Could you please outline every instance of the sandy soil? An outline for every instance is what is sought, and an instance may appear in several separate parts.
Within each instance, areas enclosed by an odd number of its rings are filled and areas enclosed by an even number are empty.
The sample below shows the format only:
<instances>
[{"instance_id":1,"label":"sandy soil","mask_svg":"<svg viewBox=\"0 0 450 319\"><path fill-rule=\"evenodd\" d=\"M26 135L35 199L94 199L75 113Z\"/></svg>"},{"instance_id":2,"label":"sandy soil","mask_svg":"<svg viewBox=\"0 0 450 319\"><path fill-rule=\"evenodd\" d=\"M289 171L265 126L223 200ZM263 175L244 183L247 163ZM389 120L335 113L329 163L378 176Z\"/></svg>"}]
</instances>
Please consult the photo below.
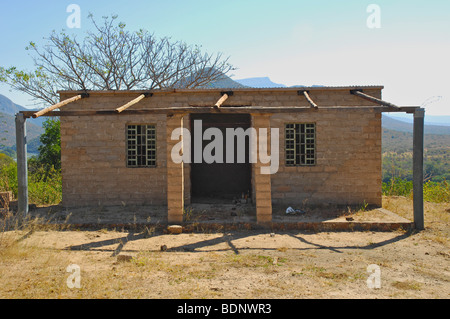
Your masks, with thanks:
<instances>
[{"instance_id":1,"label":"sandy soil","mask_svg":"<svg viewBox=\"0 0 450 319\"><path fill-rule=\"evenodd\" d=\"M148 225L167 224L167 207L161 206L101 206L93 208L64 208L59 206L39 207L30 212L30 218L40 218L46 223L85 225L110 225L143 224ZM277 223L293 223L346 222L350 221L357 222L402 222L407 223L411 221L384 209L376 209L358 210L347 207L343 208L330 207L326 208L304 208L293 213L286 213L286 207L273 207L273 221ZM256 215L254 207L250 204L193 204L185 208L184 223L211 223L222 224L252 223L256 222Z\"/></svg>"},{"instance_id":2,"label":"sandy soil","mask_svg":"<svg viewBox=\"0 0 450 319\"><path fill-rule=\"evenodd\" d=\"M3 261L0 265L2 280L0 298L35 297L41 290L42 281L50 283L45 291L44 297L53 298L65 297L100 298L278 298L286 299L295 298L448 298L450 292L449 249L441 243L427 238L427 233L410 234L402 232L356 232L318 233L296 232L270 233L251 231L241 231L229 233L193 233L189 234L135 233L102 230L98 231L39 231L26 235L21 241L22 247L39 247L28 258L17 260L11 270L10 263ZM64 281L69 275L64 268L71 264L78 264L81 270L81 289L68 289ZM371 273L366 269L373 264L377 265L381 271L380 278L381 288L368 288L367 281ZM122 262L120 256L131 256L133 260ZM36 272L42 272L43 276L36 276ZM34 265L29 264L35 258ZM22 290L16 287L28 287Z\"/></svg>"},{"instance_id":3,"label":"sandy soil","mask_svg":"<svg viewBox=\"0 0 450 319\"><path fill-rule=\"evenodd\" d=\"M242 230L219 232L210 231L176 234L169 234L159 229L150 227L142 231L130 231L119 229L63 230L59 228L47 230L31 227L21 230L0 232L0 298L228 298L275 299L318 298L450 298L449 246L448 241L449 229L448 216L450 204L436 206L436 215L426 215L426 230L419 232L394 231L386 232L363 231L326 232L255 230ZM66 285L70 275L66 268L72 264L79 265L81 284L80 288L70 288ZM367 268L374 267L380 270L380 288L370 288L367 283L377 274ZM391 208L400 207L400 200L391 200Z\"/></svg>"}]
</instances>

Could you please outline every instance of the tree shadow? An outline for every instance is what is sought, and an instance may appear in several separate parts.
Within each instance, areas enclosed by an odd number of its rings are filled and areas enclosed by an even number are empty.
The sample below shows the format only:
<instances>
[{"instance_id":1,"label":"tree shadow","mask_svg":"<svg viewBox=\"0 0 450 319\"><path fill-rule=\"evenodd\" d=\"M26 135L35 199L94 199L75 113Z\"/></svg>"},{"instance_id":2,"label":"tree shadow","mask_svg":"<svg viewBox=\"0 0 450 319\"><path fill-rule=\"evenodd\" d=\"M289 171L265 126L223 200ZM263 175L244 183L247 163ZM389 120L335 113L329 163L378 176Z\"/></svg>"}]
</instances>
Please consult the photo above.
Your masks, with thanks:
<instances>
[{"instance_id":1,"label":"tree shadow","mask_svg":"<svg viewBox=\"0 0 450 319\"><path fill-rule=\"evenodd\" d=\"M337 253L344 253L339 250L352 249L357 249L368 250L377 248L385 246L399 241L407 238L413 234L412 232L407 232L397 236L393 238L376 243L372 243L364 246L348 245L350 246L330 246L318 244L309 241L302 237L295 235L289 233L288 235L306 244L310 245L315 247L305 248L299 248L299 250L323 249L330 250Z\"/></svg>"},{"instance_id":2,"label":"tree shadow","mask_svg":"<svg viewBox=\"0 0 450 319\"><path fill-rule=\"evenodd\" d=\"M111 251L111 249L96 249L98 248L118 244L118 246L113 250L112 257L117 256L122 251L124 247L127 242L133 241L141 239L148 238L148 233L144 231L145 232L139 233L129 232L128 235L120 238L109 239L100 241L83 244L72 246L65 248L67 250L76 250L89 251L94 249L97 251Z\"/></svg>"},{"instance_id":3,"label":"tree shadow","mask_svg":"<svg viewBox=\"0 0 450 319\"><path fill-rule=\"evenodd\" d=\"M170 247L164 251L171 252L197 252L226 251L231 250L234 254L238 255L241 251L258 250L276 251L278 248L259 247L255 248L247 247L237 247L233 241L252 236L267 234L269 233L266 231L253 230L255 231L233 231L221 233L223 236L202 240L196 242ZM71 250L76 250L89 251L91 250L112 252L112 258L118 255L123 251L135 251L130 249L123 249L128 242L165 235L163 232L157 233L155 232L150 234L146 231L139 233L130 231L127 235L119 238L110 239L87 243L78 245L70 246L64 249ZM301 234L312 234L309 232L295 232L295 234L291 232L278 232L277 235L287 235L311 247L307 247L289 248L292 250L302 251L309 250L320 250L324 249L336 253L343 253L344 250L353 249L369 250L389 245L407 238L414 234L414 232L407 232L386 240L362 246L354 245L343 245L339 246L325 245L308 240ZM227 244L227 248L212 247L220 244ZM110 246L118 243L116 249L102 247Z\"/></svg>"}]
</instances>

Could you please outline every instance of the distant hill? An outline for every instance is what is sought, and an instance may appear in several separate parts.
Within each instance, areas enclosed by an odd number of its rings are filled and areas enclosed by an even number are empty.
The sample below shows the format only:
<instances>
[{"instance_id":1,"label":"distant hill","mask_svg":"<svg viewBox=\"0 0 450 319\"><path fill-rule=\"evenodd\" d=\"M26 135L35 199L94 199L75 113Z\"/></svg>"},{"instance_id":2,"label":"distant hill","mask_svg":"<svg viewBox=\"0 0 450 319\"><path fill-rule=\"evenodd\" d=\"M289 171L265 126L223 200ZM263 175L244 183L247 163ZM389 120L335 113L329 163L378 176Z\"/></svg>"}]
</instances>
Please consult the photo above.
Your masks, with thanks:
<instances>
[{"instance_id":1,"label":"distant hill","mask_svg":"<svg viewBox=\"0 0 450 319\"><path fill-rule=\"evenodd\" d=\"M248 78L237 80L235 81L243 85L254 88L278 88L289 87L284 84L275 83L271 81L269 77L256 77L252 78ZM298 88L305 87L305 85L296 85L292 86L289 86L293 88L298 87ZM323 85L312 85L312 87L323 87Z\"/></svg>"},{"instance_id":2,"label":"distant hill","mask_svg":"<svg viewBox=\"0 0 450 319\"><path fill-rule=\"evenodd\" d=\"M11 101L10 99L5 96L0 94L0 152L7 154L11 156L15 156L16 147L15 130L15 114L21 111L28 110L28 109ZM27 146L29 155L38 153L38 148L40 144L39 137L44 131L42 124L45 118L39 118L37 119L31 119L27 121L27 137L28 141Z\"/></svg>"},{"instance_id":3,"label":"distant hill","mask_svg":"<svg viewBox=\"0 0 450 319\"><path fill-rule=\"evenodd\" d=\"M245 88L249 86L244 85L233 80L229 77L228 76L223 74L221 77L213 82L207 84L203 86L200 87L203 88L230 88L228 89L237 88Z\"/></svg>"},{"instance_id":4,"label":"distant hill","mask_svg":"<svg viewBox=\"0 0 450 319\"><path fill-rule=\"evenodd\" d=\"M16 129L15 116L17 112L30 110L20 105L15 103L5 96L0 94L0 152L4 153L10 156L14 157L16 153ZM44 131L42 124L45 120L45 118L39 118L37 119L31 119L27 121L27 149L29 155L38 153L38 148L41 144L39 138Z\"/></svg>"},{"instance_id":5,"label":"distant hill","mask_svg":"<svg viewBox=\"0 0 450 319\"><path fill-rule=\"evenodd\" d=\"M382 119L382 124L383 128L403 132L413 133L413 124L405 121L398 120L383 114ZM436 125L429 125L425 124L424 129L424 134L445 135L450 135L450 126Z\"/></svg>"},{"instance_id":6,"label":"distant hill","mask_svg":"<svg viewBox=\"0 0 450 319\"><path fill-rule=\"evenodd\" d=\"M450 126L450 115L433 115L427 114L427 111L425 111L425 125ZM412 114L398 113L388 113L390 114L385 114L387 115L391 118L408 123L413 123L413 118Z\"/></svg>"},{"instance_id":7,"label":"distant hill","mask_svg":"<svg viewBox=\"0 0 450 319\"><path fill-rule=\"evenodd\" d=\"M239 83L233 80L228 76L222 73L215 81L196 87L198 89L213 89L220 88L227 89L242 88L246 88L246 86ZM193 81L194 75L181 79L175 87L176 88L182 88L186 87L187 83L189 83ZM206 69L205 72L209 72L209 69Z\"/></svg>"},{"instance_id":8,"label":"distant hill","mask_svg":"<svg viewBox=\"0 0 450 319\"><path fill-rule=\"evenodd\" d=\"M399 153L408 152L412 152L413 148L413 134L410 132L399 131L385 128L383 128L382 133L382 144L383 152L395 152ZM424 148L429 150L436 149L445 149L450 151L450 136L443 134L424 134Z\"/></svg>"},{"instance_id":9,"label":"distant hill","mask_svg":"<svg viewBox=\"0 0 450 319\"><path fill-rule=\"evenodd\" d=\"M248 87L259 88L269 88L282 87L286 87L286 85L282 84L278 84L273 82L268 78L270 77L256 77L252 78L249 78L237 80L235 81L243 85Z\"/></svg>"},{"instance_id":10,"label":"distant hill","mask_svg":"<svg viewBox=\"0 0 450 319\"><path fill-rule=\"evenodd\" d=\"M14 115L20 111L24 111L27 110L26 108L20 105L16 104L10 100L10 99L5 96L0 94L0 112L6 114L10 115Z\"/></svg>"},{"instance_id":11,"label":"distant hill","mask_svg":"<svg viewBox=\"0 0 450 319\"><path fill-rule=\"evenodd\" d=\"M383 159L382 164L383 182L387 182L393 177L398 177L412 180L412 162L413 140L413 134L409 132L402 132L383 128L382 139L382 147ZM424 176L434 181L450 180L450 135L438 134L440 135L430 134L425 134L424 139Z\"/></svg>"},{"instance_id":12,"label":"distant hill","mask_svg":"<svg viewBox=\"0 0 450 319\"><path fill-rule=\"evenodd\" d=\"M15 117L11 115L3 113L0 113L0 145L8 146L10 147L14 146L16 142L15 137ZM44 131L42 127L37 125L31 120L27 122L27 136L29 141L40 136Z\"/></svg>"},{"instance_id":13,"label":"distant hill","mask_svg":"<svg viewBox=\"0 0 450 319\"><path fill-rule=\"evenodd\" d=\"M14 117L16 113L20 112L21 111L27 111L31 110L15 103L5 96L0 94L0 113L6 114ZM35 125L42 127L42 125L46 118L42 117L38 118L29 120L28 123L32 123Z\"/></svg>"}]
</instances>

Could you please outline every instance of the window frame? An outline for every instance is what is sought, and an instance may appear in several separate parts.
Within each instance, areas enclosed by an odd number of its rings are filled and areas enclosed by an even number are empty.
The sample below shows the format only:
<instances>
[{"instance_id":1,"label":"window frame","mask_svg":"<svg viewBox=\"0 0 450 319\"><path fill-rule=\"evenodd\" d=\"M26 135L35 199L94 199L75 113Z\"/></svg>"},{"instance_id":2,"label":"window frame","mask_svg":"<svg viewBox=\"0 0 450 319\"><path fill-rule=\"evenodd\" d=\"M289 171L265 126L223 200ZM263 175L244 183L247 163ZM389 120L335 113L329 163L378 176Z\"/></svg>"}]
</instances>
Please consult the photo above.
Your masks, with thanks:
<instances>
[{"instance_id":1,"label":"window frame","mask_svg":"<svg viewBox=\"0 0 450 319\"><path fill-rule=\"evenodd\" d=\"M153 168L157 167L157 127L156 123L126 123L125 126L125 160L127 168ZM146 148L146 155L142 155L136 154L136 164L130 164L130 157L129 153L130 149L129 144L129 126L145 126ZM153 149L154 153L154 160L150 159L155 163L149 165L148 152L149 152L148 147L149 146L148 141L153 139L154 143ZM138 165L138 156L145 156L146 165ZM148 127L152 127L154 131L154 138L149 140L148 135ZM137 146L135 152L138 152ZM136 145L138 144L136 140Z\"/></svg>"},{"instance_id":2,"label":"window frame","mask_svg":"<svg viewBox=\"0 0 450 319\"><path fill-rule=\"evenodd\" d=\"M285 146L284 153L285 151L284 158L284 162L286 167L311 166L317 166L317 157L316 159L317 151L317 136L316 132L317 130L317 126L316 122L287 122L284 126L284 138ZM300 132L300 139L302 134L306 135L305 136L304 144L305 146L305 153L299 156L305 156L304 163L302 163L302 159L300 157L300 163L297 163L297 157L295 152L296 142L295 129L295 125L299 125L301 131L301 125L305 125L304 132ZM312 147L313 153L313 158L308 158L307 151L312 149L307 147L307 139L312 139L313 149ZM294 158L292 159L288 158L288 152L293 149L287 146L289 141L293 141L294 145ZM288 138L288 125L294 125L294 138ZM307 125L313 125L314 132L312 133L314 137L307 137L306 134L312 134L306 132ZM288 163L288 161L293 161L293 163ZM308 163L308 161L312 161L312 163Z\"/></svg>"}]
</instances>

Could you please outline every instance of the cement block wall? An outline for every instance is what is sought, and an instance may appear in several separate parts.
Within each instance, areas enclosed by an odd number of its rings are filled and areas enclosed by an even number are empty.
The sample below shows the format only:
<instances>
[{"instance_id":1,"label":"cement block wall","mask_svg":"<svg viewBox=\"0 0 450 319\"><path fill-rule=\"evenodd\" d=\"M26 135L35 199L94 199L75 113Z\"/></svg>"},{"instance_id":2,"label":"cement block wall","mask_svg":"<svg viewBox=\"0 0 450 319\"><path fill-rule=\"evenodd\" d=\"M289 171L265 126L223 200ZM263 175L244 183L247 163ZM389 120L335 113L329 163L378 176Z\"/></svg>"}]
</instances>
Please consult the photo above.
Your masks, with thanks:
<instances>
[{"instance_id":1,"label":"cement block wall","mask_svg":"<svg viewBox=\"0 0 450 319\"><path fill-rule=\"evenodd\" d=\"M274 204L293 206L304 204L344 204L358 204L365 203L381 206L381 114L365 110L355 110L351 112L331 111L324 110L315 113L299 114L276 114L271 117L271 127L280 127L280 166L278 172L272 175L272 200ZM285 122L307 122L316 124L316 166L286 166L284 162L284 126Z\"/></svg>"},{"instance_id":2,"label":"cement block wall","mask_svg":"<svg viewBox=\"0 0 450 319\"><path fill-rule=\"evenodd\" d=\"M320 106L355 106L355 110L321 110L294 114L280 113L271 115L270 126L280 128L280 166L278 172L271 176L271 191L273 204L298 205L305 202L312 204L348 204L365 202L381 206L381 114L370 109L358 109L357 106L373 106L373 104L350 94L348 90L311 90L309 95ZM167 114L137 115L127 115L125 111L121 115L61 117L62 174L63 178L63 206L77 206L139 204L167 205L167 150L167 132L166 128ZM286 122L316 122L316 166L286 167L284 163L284 126ZM155 124L157 133L157 165L153 168L126 168L126 124ZM283 91L277 92L237 91L223 105L282 106L309 106L308 102L294 91L290 92ZM135 105L131 109L142 109L199 105L213 105L221 97L218 91L203 92L155 94ZM90 97L65 106L63 110L112 110L123 105L139 95L132 92L91 92ZM184 197L186 205L190 203L190 164L184 164ZM381 89L365 89L364 93L381 98ZM62 92L61 100L71 97L74 93ZM189 114L183 117L184 126L189 127Z\"/></svg>"}]
</instances>

